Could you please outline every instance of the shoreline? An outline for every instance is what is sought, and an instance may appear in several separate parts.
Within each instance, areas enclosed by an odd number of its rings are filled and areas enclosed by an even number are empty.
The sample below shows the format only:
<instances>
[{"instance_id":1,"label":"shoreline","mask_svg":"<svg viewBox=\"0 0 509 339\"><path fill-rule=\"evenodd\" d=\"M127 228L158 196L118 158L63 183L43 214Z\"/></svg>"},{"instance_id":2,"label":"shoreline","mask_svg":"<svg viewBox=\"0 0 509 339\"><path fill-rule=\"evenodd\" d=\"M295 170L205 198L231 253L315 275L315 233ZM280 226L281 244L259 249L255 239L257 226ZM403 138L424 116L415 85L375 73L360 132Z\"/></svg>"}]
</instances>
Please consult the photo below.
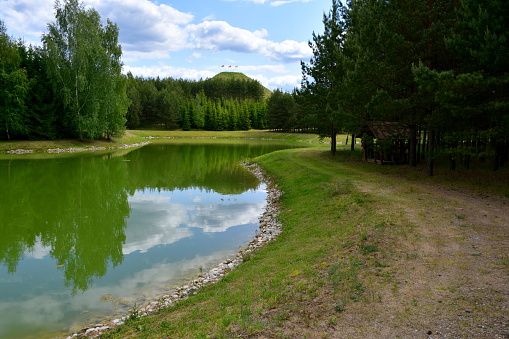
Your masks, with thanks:
<instances>
[{"instance_id":1,"label":"shoreline","mask_svg":"<svg viewBox=\"0 0 509 339\"><path fill-rule=\"evenodd\" d=\"M102 146L80 147L58 148L51 148L43 150L42 153L49 153L53 154L66 153L73 153L89 151L117 150L126 149L137 147L144 146L150 143L150 140L145 142L136 143L130 144L122 144L118 146L112 146L108 147ZM4 153L11 154L33 154L35 150L27 149L11 149L13 150L8 150Z\"/></svg>"},{"instance_id":2,"label":"shoreline","mask_svg":"<svg viewBox=\"0 0 509 339\"><path fill-rule=\"evenodd\" d=\"M282 224L277 220L280 210L279 208L282 192L260 166L253 163L243 162L240 164L256 176L261 183L265 183L267 187L267 204L264 211L259 219L259 229L254 236L245 247L241 248L233 259L227 259L219 264L215 267L186 284L176 288L173 293L165 295L160 299L148 302L146 306L139 308L134 308L130 310L128 315L104 323L84 328L77 332L66 337L66 339L81 338L96 338L105 332L123 324L130 319L143 317L148 315L163 308L172 307L181 300L185 300L191 295L196 294L198 290L210 284L216 283L224 276L243 262L244 258L277 237L282 232Z\"/></svg>"}]
</instances>

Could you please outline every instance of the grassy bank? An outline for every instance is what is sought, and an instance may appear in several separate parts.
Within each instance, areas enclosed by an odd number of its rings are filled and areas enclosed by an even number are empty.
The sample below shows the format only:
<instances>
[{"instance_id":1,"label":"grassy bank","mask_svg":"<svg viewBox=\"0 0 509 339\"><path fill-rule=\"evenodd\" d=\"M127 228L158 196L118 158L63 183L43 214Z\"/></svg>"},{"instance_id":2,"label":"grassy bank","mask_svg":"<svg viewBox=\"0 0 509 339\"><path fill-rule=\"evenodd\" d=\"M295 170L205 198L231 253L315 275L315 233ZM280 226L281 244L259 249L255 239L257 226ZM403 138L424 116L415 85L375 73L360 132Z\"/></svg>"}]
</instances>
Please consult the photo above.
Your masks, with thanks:
<instances>
[{"instance_id":1,"label":"grassy bank","mask_svg":"<svg viewBox=\"0 0 509 339\"><path fill-rule=\"evenodd\" d=\"M209 138L232 139L262 139L286 141L293 142L297 142L320 143L320 140L316 134L302 133L283 133L264 130L234 131L203 131L199 130L195 131L165 131L143 130L130 131L140 137L154 137L163 139L166 138Z\"/></svg>"},{"instance_id":2,"label":"grassy bank","mask_svg":"<svg viewBox=\"0 0 509 339\"><path fill-rule=\"evenodd\" d=\"M418 169L413 172L407 168L406 174L400 173L396 176L387 173L391 168L362 163L354 157L343 155L332 157L321 147L280 151L255 159L279 184L284 193L280 218L285 230L278 239L252 256L217 284L206 288L196 295L176 306L147 317L129 320L129 324L103 336L111 338L137 337L141 338L260 337L329 337L346 317L347 311L362 308L366 311L374 304L382 305L388 297L386 293L396 293L401 281L395 278L402 267L412 264L415 254L411 249L402 249L399 242L417 237L402 211L412 203L397 201L397 196L378 194L389 187L397 187L415 198ZM440 179L429 179L428 184L441 185ZM402 302L410 307L416 300L410 299Z\"/></svg>"},{"instance_id":3,"label":"grassy bank","mask_svg":"<svg viewBox=\"0 0 509 339\"><path fill-rule=\"evenodd\" d=\"M383 205L383 201L378 201L369 194L358 191L352 181L358 178L359 174L324 155L322 149L311 148L306 151L290 150L267 155L256 159L270 174L277 177L284 193L283 210L280 218L284 225L284 232L276 241L245 260L244 264L232 272L218 284L209 287L175 307L159 312L155 315L134 320L104 337L121 338L131 335L143 338L169 337L180 338L217 337L234 337L252 335L285 336L290 324L313 336L321 330L325 335L328 328L338 322L342 312L350 303L362 300L377 301L376 285L390 283L390 275L377 277L373 274L388 271L385 261L386 244L391 241L384 234L403 231L396 220L390 215L376 213L372 207Z\"/></svg>"},{"instance_id":4,"label":"grassy bank","mask_svg":"<svg viewBox=\"0 0 509 339\"><path fill-rule=\"evenodd\" d=\"M13 150L30 150L34 152L42 152L48 149L57 148L81 148L85 150L92 147L117 147L124 144L133 144L145 141L147 140L142 136L137 135L135 131L127 131L122 138L114 138L111 140L87 140L81 141L73 139L53 140L25 140L3 141L0 142L0 153L4 153Z\"/></svg>"},{"instance_id":5,"label":"grassy bank","mask_svg":"<svg viewBox=\"0 0 509 339\"><path fill-rule=\"evenodd\" d=\"M87 140L81 141L72 139L56 140L42 140L34 141L28 140L0 141L0 153L5 153L12 150L30 150L37 153L54 148L79 148L85 151L90 148L95 147L108 147L115 148L125 144L133 144L146 141L150 136L152 142L163 141L167 138L211 138L234 139L272 139L293 142L299 142L320 143L320 139L315 134L293 133L280 133L260 130L242 131L171 131L163 130L159 131L149 130L128 130L122 137L109 140Z\"/></svg>"}]
</instances>

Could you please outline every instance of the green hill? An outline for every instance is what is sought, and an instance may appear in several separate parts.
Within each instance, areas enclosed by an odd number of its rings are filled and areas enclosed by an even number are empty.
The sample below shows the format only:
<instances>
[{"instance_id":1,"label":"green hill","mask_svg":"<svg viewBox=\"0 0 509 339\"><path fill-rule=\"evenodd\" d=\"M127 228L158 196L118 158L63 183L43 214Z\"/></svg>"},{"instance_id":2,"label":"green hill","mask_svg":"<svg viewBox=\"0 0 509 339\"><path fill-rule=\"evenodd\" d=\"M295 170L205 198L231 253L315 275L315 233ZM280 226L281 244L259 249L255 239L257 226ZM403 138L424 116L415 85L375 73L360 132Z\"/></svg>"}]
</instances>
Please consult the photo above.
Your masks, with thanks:
<instances>
[{"instance_id":1,"label":"green hill","mask_svg":"<svg viewBox=\"0 0 509 339\"><path fill-rule=\"evenodd\" d=\"M222 72L217 74L211 79L229 79L248 80L253 80L241 72Z\"/></svg>"},{"instance_id":2,"label":"green hill","mask_svg":"<svg viewBox=\"0 0 509 339\"><path fill-rule=\"evenodd\" d=\"M250 81L254 81L253 79L240 72L222 72L217 74L213 77L210 79L218 79L233 80L231 79ZM269 98L272 93L271 91L262 85L264 92L265 98Z\"/></svg>"}]
</instances>

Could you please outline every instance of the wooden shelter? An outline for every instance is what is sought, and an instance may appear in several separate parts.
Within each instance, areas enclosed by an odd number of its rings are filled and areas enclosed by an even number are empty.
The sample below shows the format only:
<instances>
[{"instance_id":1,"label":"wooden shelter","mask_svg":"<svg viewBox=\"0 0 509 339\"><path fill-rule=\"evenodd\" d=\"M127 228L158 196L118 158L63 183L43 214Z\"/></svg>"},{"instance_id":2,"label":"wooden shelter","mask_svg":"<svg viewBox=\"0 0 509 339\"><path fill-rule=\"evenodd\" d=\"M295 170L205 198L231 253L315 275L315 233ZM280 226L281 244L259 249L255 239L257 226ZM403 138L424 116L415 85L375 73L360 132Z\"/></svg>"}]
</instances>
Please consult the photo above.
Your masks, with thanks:
<instances>
[{"instance_id":1,"label":"wooden shelter","mask_svg":"<svg viewBox=\"0 0 509 339\"><path fill-rule=\"evenodd\" d=\"M411 131L408 125L403 123L386 121L372 121L368 123L368 127L362 139L363 155L364 160L382 164L387 163L397 164L398 163L408 163L409 159L408 155L409 151L409 141L411 138Z\"/></svg>"}]
</instances>

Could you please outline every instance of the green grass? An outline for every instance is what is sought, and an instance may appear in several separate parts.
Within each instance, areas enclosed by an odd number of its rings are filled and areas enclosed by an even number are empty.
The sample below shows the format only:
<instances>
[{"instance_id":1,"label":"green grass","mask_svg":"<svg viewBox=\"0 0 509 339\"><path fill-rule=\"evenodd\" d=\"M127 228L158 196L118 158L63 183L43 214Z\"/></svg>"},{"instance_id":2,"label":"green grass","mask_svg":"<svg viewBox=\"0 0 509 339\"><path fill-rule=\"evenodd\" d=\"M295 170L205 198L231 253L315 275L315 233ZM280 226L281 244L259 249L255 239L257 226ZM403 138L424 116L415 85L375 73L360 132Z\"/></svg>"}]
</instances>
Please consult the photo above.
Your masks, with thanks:
<instances>
[{"instance_id":1,"label":"green grass","mask_svg":"<svg viewBox=\"0 0 509 339\"><path fill-rule=\"evenodd\" d=\"M351 180L359 180L358 172L333 160L323 148L316 148L285 150L262 156L256 159L269 174L275 177L284 192L282 212L280 218L284 225L284 230L277 240L253 254L250 259L225 277L221 282L206 288L196 295L174 307L161 311L149 317L131 321L126 325L102 336L109 338L123 338L131 336L149 338L176 337L180 338L257 336L284 337L284 328L290 323L313 329L318 321L301 309L319 308L327 324L352 303L365 299L368 288L364 283L373 270L381 270L379 262L384 256L382 237L387 228L379 225L395 225L396 221L378 213L372 208L376 199L368 194L358 192ZM372 256L375 251L379 255L376 259Z\"/></svg>"},{"instance_id":2,"label":"green grass","mask_svg":"<svg viewBox=\"0 0 509 339\"><path fill-rule=\"evenodd\" d=\"M265 130L233 131L204 131L200 130L184 131L179 130L171 131L163 130L159 131L149 130L134 130L130 133L140 137L151 137L162 138L164 142L164 138L207 138L230 139L263 139L300 142L315 143L322 143L316 134L304 133L285 133L273 132ZM153 141L157 141L159 139L150 139ZM324 145L328 144L326 140L323 144Z\"/></svg>"}]
</instances>

